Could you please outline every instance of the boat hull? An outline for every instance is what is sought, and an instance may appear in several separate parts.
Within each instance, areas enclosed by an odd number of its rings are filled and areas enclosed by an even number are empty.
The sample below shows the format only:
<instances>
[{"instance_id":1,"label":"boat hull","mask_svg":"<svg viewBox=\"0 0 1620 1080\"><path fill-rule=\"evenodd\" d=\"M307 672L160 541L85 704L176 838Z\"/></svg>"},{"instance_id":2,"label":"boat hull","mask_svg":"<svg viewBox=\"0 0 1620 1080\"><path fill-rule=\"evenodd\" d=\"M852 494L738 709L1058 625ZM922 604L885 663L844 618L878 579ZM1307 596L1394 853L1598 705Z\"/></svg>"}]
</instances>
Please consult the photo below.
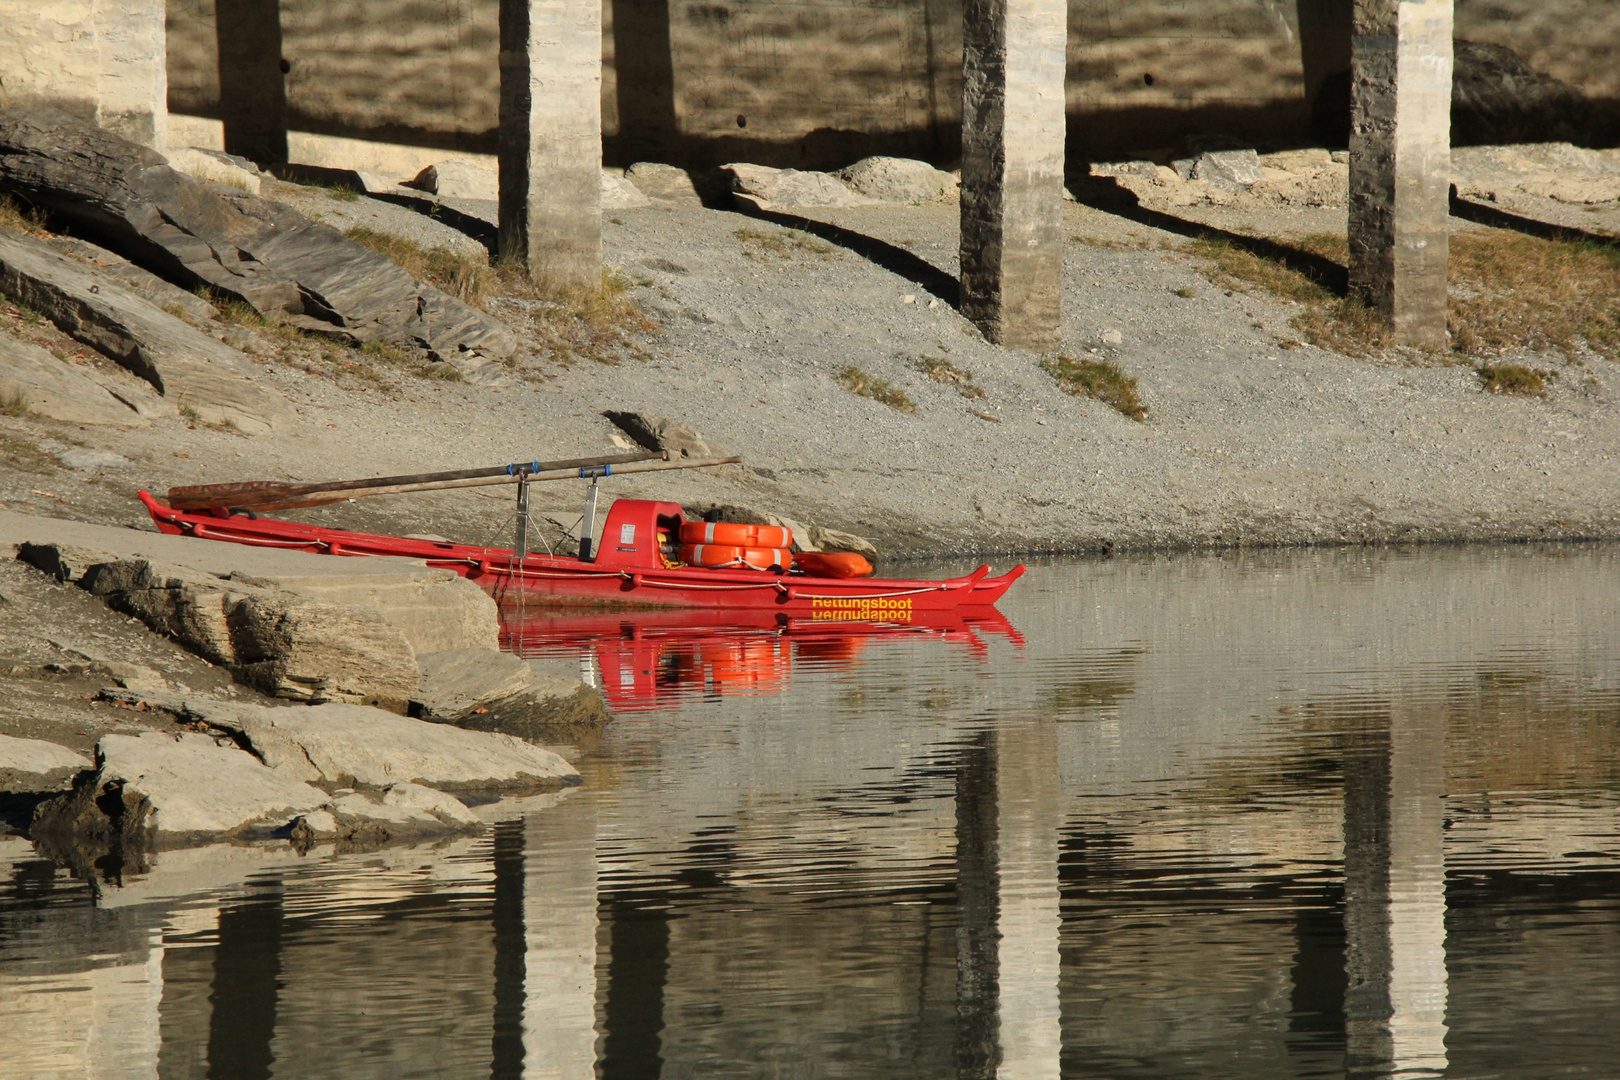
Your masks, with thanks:
<instances>
[{"instance_id":1,"label":"boat hull","mask_svg":"<svg viewBox=\"0 0 1620 1080\"><path fill-rule=\"evenodd\" d=\"M993 607L1024 571L1022 564L996 577L983 565L969 575L942 580L825 578L742 569L612 567L561 556L533 553L519 560L511 550L347 531L279 520L175 511L142 490L140 497L161 532L229 543L355 557L404 557L458 573L506 603L530 597L634 607L767 609L791 618L824 621L910 623L916 613Z\"/></svg>"}]
</instances>

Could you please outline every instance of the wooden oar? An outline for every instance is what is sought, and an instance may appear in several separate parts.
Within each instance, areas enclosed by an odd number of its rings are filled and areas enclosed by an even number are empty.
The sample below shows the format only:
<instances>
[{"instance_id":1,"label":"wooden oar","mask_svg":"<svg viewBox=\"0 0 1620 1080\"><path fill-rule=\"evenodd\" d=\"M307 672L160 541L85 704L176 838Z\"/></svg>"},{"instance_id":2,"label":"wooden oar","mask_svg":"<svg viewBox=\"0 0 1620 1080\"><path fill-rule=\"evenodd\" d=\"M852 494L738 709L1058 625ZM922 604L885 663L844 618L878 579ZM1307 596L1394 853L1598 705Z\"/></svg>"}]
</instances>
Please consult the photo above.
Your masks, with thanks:
<instances>
[{"instance_id":1,"label":"wooden oar","mask_svg":"<svg viewBox=\"0 0 1620 1080\"><path fill-rule=\"evenodd\" d=\"M649 451L614 456L539 462L525 462L496 467L304 484L263 481L172 487L168 491L169 507L178 510L196 510L222 506L264 509L306 496L329 492L343 492L347 494L324 502L339 501L353 491L378 488L398 489L403 486L483 478L498 478L502 483L520 473L533 476L539 473L667 459L667 451ZM320 505L324 503L304 503L300 505Z\"/></svg>"},{"instance_id":2,"label":"wooden oar","mask_svg":"<svg viewBox=\"0 0 1620 1080\"><path fill-rule=\"evenodd\" d=\"M260 502L250 505L253 510L274 511L322 506L366 496L468 488L514 483L521 479L536 481L578 478L581 470L592 466L577 466L518 475L503 475L435 482L398 484L295 496L280 501ZM720 458L668 461L613 466L613 475L715 466L741 462L740 455Z\"/></svg>"}]
</instances>

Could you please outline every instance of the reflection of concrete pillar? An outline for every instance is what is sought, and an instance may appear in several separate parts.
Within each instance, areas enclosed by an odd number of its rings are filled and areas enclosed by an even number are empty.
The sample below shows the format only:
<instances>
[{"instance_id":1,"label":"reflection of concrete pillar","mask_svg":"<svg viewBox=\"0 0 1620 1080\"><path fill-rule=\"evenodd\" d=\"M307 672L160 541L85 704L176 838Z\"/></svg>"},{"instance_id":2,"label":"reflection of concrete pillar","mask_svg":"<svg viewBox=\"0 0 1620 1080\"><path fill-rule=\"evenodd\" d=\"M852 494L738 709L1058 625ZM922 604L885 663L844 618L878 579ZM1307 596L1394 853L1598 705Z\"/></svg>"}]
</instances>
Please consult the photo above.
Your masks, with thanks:
<instances>
[{"instance_id":1,"label":"reflection of concrete pillar","mask_svg":"<svg viewBox=\"0 0 1620 1080\"><path fill-rule=\"evenodd\" d=\"M1055 723L1038 722L984 734L963 760L957 780L957 897L958 901L957 976L958 1078L1029 1080L1058 1077L1061 1056L1058 848L1061 815L1057 776L1057 737Z\"/></svg>"},{"instance_id":2,"label":"reflection of concrete pillar","mask_svg":"<svg viewBox=\"0 0 1620 1080\"><path fill-rule=\"evenodd\" d=\"M558 287L593 290L601 288L600 186L601 182L601 0L500 0L499 213L499 256L520 261L534 278Z\"/></svg>"},{"instance_id":3,"label":"reflection of concrete pillar","mask_svg":"<svg viewBox=\"0 0 1620 1080\"><path fill-rule=\"evenodd\" d=\"M149 947L124 959L131 962L94 967L73 973L32 977L0 973L0 1003L4 1003L7 1036L0 1053L0 1075L24 1077L71 1076L90 1078L157 1078L160 1041L160 1008L163 992L163 949L159 930L153 928ZM72 937L74 952L92 953L92 943Z\"/></svg>"},{"instance_id":4,"label":"reflection of concrete pillar","mask_svg":"<svg viewBox=\"0 0 1620 1080\"><path fill-rule=\"evenodd\" d=\"M1437 1074L1446 1068L1445 1036L1446 968L1444 945L1445 886L1443 853L1444 743L1443 715L1430 711L1395 715L1387 732L1375 731L1346 762L1345 824L1346 958L1347 987L1345 1001L1348 1067L1352 1074L1396 1071L1415 1076Z\"/></svg>"},{"instance_id":5,"label":"reflection of concrete pillar","mask_svg":"<svg viewBox=\"0 0 1620 1080\"><path fill-rule=\"evenodd\" d=\"M279 882L270 890L251 892L244 902L221 908L215 959L208 1051L209 1076L251 1080L270 1077L274 1057L271 1046L275 1033L281 969L283 906Z\"/></svg>"},{"instance_id":6,"label":"reflection of concrete pillar","mask_svg":"<svg viewBox=\"0 0 1620 1080\"><path fill-rule=\"evenodd\" d=\"M279 0L215 0L221 111L226 151L265 164L287 163L288 159L285 82Z\"/></svg>"},{"instance_id":7,"label":"reflection of concrete pillar","mask_svg":"<svg viewBox=\"0 0 1620 1080\"><path fill-rule=\"evenodd\" d=\"M999 955L998 974L1000 1064L996 1075L1004 1080L1041 1080L1058 1077L1061 1051L1059 984L1059 930L1058 836L1061 823L1056 724L1049 720L996 731L997 849Z\"/></svg>"},{"instance_id":8,"label":"reflection of concrete pillar","mask_svg":"<svg viewBox=\"0 0 1620 1080\"><path fill-rule=\"evenodd\" d=\"M585 793L575 793L558 804L526 819L522 913L525 940L523 1018L523 1080L576 1080L596 1075L596 956L598 885L595 802Z\"/></svg>"},{"instance_id":9,"label":"reflection of concrete pillar","mask_svg":"<svg viewBox=\"0 0 1620 1080\"><path fill-rule=\"evenodd\" d=\"M962 180L960 214L961 309L994 343L1042 352L1055 351L1061 342L1062 200L1065 126L1064 95L1067 45L1065 0L964 0L963 15Z\"/></svg>"},{"instance_id":10,"label":"reflection of concrete pillar","mask_svg":"<svg viewBox=\"0 0 1620 1080\"><path fill-rule=\"evenodd\" d=\"M1351 290L1389 319L1396 343L1438 349L1446 344L1446 309L1453 0L1355 0L1352 46L1352 108L1349 228Z\"/></svg>"}]
</instances>

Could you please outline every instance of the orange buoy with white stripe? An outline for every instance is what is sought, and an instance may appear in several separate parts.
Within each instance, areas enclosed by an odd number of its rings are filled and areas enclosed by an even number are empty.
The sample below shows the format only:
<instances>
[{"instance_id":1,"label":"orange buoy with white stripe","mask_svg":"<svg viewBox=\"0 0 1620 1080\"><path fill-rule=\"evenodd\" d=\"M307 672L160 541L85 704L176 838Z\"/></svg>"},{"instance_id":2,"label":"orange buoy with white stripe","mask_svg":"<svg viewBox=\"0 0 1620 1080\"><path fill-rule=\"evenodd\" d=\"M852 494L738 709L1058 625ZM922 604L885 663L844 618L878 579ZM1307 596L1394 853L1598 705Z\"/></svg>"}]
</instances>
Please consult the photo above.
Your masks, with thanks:
<instances>
[{"instance_id":1,"label":"orange buoy with white stripe","mask_svg":"<svg viewBox=\"0 0 1620 1080\"><path fill-rule=\"evenodd\" d=\"M725 545L758 548L792 548L792 533L787 527L721 522L688 521L681 524L680 531L680 540L683 545Z\"/></svg>"},{"instance_id":2,"label":"orange buoy with white stripe","mask_svg":"<svg viewBox=\"0 0 1620 1080\"><path fill-rule=\"evenodd\" d=\"M689 565L713 568L730 568L764 570L789 569L794 558L787 548L715 544L683 544L679 550L680 561Z\"/></svg>"},{"instance_id":3,"label":"orange buoy with white stripe","mask_svg":"<svg viewBox=\"0 0 1620 1080\"><path fill-rule=\"evenodd\" d=\"M872 575L875 569L866 558L855 552L802 552L794 557L795 566L807 575L828 578L854 578Z\"/></svg>"}]
</instances>

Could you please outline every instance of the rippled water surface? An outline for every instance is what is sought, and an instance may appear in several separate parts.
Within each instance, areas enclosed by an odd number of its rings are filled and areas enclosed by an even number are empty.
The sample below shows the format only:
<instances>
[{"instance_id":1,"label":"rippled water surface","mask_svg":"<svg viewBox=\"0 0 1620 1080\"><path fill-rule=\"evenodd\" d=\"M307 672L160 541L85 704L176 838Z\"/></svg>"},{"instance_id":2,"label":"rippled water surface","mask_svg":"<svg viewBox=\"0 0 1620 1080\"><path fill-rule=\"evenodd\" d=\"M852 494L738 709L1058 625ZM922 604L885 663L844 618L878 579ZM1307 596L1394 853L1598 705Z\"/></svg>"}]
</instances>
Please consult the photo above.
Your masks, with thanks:
<instances>
[{"instance_id":1,"label":"rippled water surface","mask_svg":"<svg viewBox=\"0 0 1620 1080\"><path fill-rule=\"evenodd\" d=\"M520 651L586 662L619 717L581 763L588 784L559 796L481 808L494 825L482 838L368 852L221 847L160 853L147 874L77 880L17 840L0 840L0 1077L937 1078L1616 1077L1620 1062L1620 551L1513 548L1135 559L1036 566L1001 606L1006 619L867 629L632 616L529 622L515 632Z\"/></svg>"}]
</instances>

